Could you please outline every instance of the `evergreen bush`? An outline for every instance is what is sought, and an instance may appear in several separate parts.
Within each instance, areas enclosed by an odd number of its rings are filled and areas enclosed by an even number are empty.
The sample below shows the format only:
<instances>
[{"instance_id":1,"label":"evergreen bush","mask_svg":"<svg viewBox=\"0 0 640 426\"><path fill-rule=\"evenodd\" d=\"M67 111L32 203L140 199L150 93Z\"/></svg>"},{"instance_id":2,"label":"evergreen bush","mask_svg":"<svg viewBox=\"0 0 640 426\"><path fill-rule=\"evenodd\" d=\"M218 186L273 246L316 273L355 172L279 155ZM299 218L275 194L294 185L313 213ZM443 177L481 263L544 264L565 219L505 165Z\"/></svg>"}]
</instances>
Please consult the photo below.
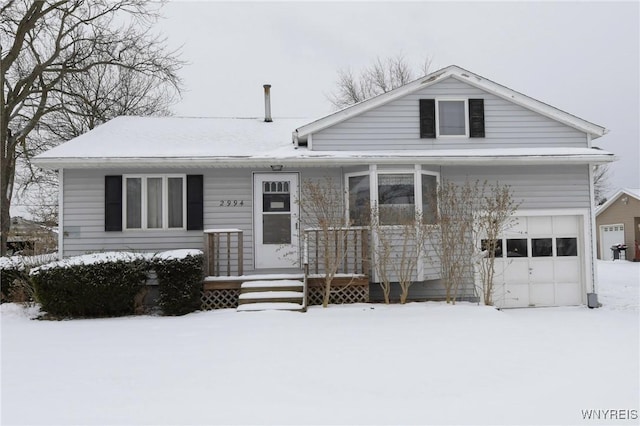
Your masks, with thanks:
<instances>
[{"instance_id":1,"label":"evergreen bush","mask_svg":"<svg viewBox=\"0 0 640 426\"><path fill-rule=\"evenodd\" d=\"M159 285L159 305L165 315L183 315L198 310L200 306L203 278L203 257L202 252L195 250L179 250L171 252L160 253L154 257L153 266L157 276Z\"/></svg>"},{"instance_id":2,"label":"evergreen bush","mask_svg":"<svg viewBox=\"0 0 640 426\"><path fill-rule=\"evenodd\" d=\"M51 315L61 317L102 317L134 314L135 310L135 296L145 283L150 264L144 256L112 254L111 259L108 254L86 261L85 259L57 262L32 270L31 275L34 286L36 299L41 305L41 309Z\"/></svg>"}]
</instances>

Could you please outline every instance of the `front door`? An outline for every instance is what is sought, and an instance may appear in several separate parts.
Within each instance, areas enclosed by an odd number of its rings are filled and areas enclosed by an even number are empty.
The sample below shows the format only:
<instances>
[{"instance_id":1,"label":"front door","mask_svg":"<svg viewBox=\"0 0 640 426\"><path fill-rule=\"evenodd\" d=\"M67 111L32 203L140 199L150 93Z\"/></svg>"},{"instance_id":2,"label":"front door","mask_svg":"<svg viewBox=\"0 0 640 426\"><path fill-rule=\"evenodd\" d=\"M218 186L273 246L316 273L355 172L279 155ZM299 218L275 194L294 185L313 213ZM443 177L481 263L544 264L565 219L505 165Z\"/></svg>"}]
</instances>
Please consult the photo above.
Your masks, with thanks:
<instances>
[{"instance_id":1,"label":"front door","mask_svg":"<svg viewBox=\"0 0 640 426\"><path fill-rule=\"evenodd\" d=\"M299 207L297 203L298 189L298 174L292 173L269 173L261 174L255 173L254 178L254 218L255 252L255 269L270 268L284 268L299 267L299 248L298 225Z\"/></svg>"}]
</instances>

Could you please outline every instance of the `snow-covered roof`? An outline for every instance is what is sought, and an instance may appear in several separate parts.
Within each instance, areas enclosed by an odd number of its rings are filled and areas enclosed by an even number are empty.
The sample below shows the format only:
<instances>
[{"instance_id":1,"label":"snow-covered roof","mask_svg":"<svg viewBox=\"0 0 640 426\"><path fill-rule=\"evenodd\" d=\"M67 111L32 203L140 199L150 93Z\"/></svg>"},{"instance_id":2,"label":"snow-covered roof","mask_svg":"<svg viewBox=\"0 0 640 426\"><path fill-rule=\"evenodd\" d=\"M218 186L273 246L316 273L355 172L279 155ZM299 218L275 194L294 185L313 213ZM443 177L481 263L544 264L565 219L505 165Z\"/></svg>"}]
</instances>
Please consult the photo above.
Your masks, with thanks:
<instances>
[{"instance_id":1,"label":"snow-covered roof","mask_svg":"<svg viewBox=\"0 0 640 426\"><path fill-rule=\"evenodd\" d=\"M596 216L597 216L603 212L612 204L623 195L625 194L634 198L640 201L640 188L622 188L609 198L606 202L601 205L597 207Z\"/></svg>"},{"instance_id":2,"label":"snow-covered roof","mask_svg":"<svg viewBox=\"0 0 640 426\"><path fill-rule=\"evenodd\" d=\"M314 133L397 99L435 84L447 78L454 78L461 81L514 103L591 135L593 139L602 136L608 132L606 128L587 121L499 84L454 65L441 69L393 90L345 108L332 114L298 128L295 133L299 141L306 141L308 135Z\"/></svg>"},{"instance_id":3,"label":"snow-covered roof","mask_svg":"<svg viewBox=\"0 0 640 426\"><path fill-rule=\"evenodd\" d=\"M275 119L269 124L258 118L119 117L97 127L91 131L35 157L33 162L40 167L57 168L89 168L115 166L140 168L145 167L266 167L273 164L289 166L318 166L330 164L352 165L367 164L373 161L379 164L414 164L418 162L433 164L485 164L489 162L504 164L542 164L552 161L557 164L588 163L603 163L615 161L614 154L594 148L534 148L426 150L334 151L313 151L303 147L296 147L292 142L291 131L306 119Z\"/></svg>"},{"instance_id":4,"label":"snow-covered roof","mask_svg":"<svg viewBox=\"0 0 640 426\"><path fill-rule=\"evenodd\" d=\"M72 158L102 159L113 158L175 158L198 157L241 157L272 154L274 150L292 147L292 129L310 120L303 118L276 119L268 123L260 118L205 118L183 117L144 117L122 116L113 119L86 133L37 156L37 160Z\"/></svg>"}]
</instances>

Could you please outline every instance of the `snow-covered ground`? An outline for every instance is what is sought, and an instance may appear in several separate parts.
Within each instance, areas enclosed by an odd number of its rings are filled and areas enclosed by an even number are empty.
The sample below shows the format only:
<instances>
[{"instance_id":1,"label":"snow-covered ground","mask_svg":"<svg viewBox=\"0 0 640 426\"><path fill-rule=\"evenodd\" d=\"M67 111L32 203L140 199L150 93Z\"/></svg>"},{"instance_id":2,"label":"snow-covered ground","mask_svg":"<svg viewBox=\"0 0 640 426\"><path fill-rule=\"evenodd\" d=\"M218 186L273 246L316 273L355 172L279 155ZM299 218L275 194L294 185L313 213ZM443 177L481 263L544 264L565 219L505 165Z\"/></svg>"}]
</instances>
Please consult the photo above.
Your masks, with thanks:
<instances>
[{"instance_id":1,"label":"snow-covered ground","mask_svg":"<svg viewBox=\"0 0 640 426\"><path fill-rule=\"evenodd\" d=\"M450 306L436 302L389 306L368 304L309 308L308 313L280 312L238 313L232 310L200 312L181 317L140 317L63 321L30 321L35 312L16 305L2 304L1 424L24 425L304 424L638 424L640 387L639 372L639 304L640 262L599 262L601 310L583 307L498 310L466 303ZM604 410L614 410L618 420L604 420ZM589 409L592 417L598 414L602 420L583 420Z\"/></svg>"}]
</instances>

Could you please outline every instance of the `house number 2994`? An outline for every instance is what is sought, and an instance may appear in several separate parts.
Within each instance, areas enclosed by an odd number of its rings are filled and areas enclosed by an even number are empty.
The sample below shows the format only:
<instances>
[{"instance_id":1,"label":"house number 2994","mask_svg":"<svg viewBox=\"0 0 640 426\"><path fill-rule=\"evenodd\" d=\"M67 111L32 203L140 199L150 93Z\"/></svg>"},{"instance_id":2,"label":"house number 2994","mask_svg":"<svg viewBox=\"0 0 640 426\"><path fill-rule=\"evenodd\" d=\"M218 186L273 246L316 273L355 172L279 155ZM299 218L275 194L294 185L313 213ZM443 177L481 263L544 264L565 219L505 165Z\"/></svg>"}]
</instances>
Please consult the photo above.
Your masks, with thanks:
<instances>
[{"instance_id":1,"label":"house number 2994","mask_svg":"<svg viewBox=\"0 0 640 426\"><path fill-rule=\"evenodd\" d=\"M220 200L219 208L220 207L239 207L244 206L244 200Z\"/></svg>"}]
</instances>

